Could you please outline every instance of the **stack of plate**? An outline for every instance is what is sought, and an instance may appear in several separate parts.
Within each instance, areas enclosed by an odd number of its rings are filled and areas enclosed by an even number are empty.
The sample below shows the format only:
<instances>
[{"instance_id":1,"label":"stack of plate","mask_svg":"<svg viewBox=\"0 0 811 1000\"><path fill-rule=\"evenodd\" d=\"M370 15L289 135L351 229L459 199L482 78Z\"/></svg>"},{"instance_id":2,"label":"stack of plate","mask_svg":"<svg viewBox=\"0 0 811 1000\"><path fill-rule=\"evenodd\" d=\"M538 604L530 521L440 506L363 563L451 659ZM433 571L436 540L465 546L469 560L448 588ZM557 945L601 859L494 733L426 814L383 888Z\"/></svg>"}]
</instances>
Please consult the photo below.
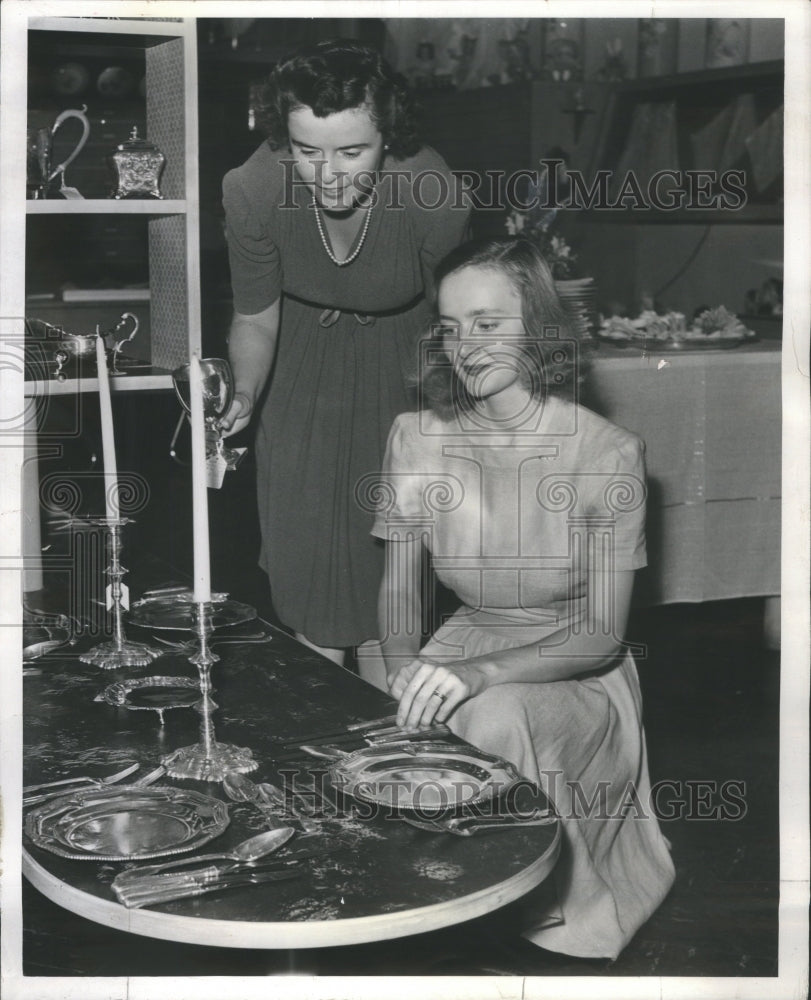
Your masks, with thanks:
<instances>
[{"instance_id":1,"label":"stack of plate","mask_svg":"<svg viewBox=\"0 0 811 1000\"><path fill-rule=\"evenodd\" d=\"M556 281L556 289L563 305L570 319L572 335L578 338L589 338L593 336L597 328L598 320L596 309L596 287L593 278L587 278Z\"/></svg>"}]
</instances>

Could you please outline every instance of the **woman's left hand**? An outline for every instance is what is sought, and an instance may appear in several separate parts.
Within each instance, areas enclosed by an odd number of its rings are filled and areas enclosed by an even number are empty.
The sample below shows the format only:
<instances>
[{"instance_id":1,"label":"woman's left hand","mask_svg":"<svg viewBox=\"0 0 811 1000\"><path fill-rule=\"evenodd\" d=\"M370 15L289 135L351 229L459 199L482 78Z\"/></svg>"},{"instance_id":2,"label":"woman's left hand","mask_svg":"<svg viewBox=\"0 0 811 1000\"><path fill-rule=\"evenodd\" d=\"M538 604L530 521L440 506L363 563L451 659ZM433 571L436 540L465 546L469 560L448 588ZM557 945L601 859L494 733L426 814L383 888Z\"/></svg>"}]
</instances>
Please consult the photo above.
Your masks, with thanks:
<instances>
[{"instance_id":1,"label":"woman's left hand","mask_svg":"<svg viewBox=\"0 0 811 1000\"><path fill-rule=\"evenodd\" d=\"M429 725L435 722L444 722L462 702L480 693L486 685L484 675L472 664L464 661L448 664L438 664L419 658L401 667L390 686L391 694L398 699L397 725L412 728Z\"/></svg>"}]
</instances>

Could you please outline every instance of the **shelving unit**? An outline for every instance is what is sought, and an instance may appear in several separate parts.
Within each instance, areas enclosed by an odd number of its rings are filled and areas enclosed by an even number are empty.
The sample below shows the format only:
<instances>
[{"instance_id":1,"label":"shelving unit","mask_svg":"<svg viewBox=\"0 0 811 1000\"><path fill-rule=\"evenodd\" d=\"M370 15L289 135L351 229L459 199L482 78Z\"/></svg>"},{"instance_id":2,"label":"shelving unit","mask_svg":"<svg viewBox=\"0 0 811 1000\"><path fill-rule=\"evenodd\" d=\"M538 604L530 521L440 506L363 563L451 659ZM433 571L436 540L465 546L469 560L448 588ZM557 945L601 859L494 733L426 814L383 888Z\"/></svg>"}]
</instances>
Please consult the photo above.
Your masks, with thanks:
<instances>
[{"instance_id":1,"label":"shelving unit","mask_svg":"<svg viewBox=\"0 0 811 1000\"><path fill-rule=\"evenodd\" d=\"M673 102L676 110L676 136L679 164L682 169L716 169L714 164L694 161L689 139L692 132L698 129L742 94L751 94L761 120L784 103L784 64L781 59L758 63L639 79L613 85L597 145L595 168L615 171L621 160L630 131L634 112L641 104ZM761 195L750 190L747 204L736 210L695 209L591 212L591 221L620 223L637 222L656 224L780 224L783 220L782 191L771 191Z\"/></svg>"},{"instance_id":2,"label":"shelving unit","mask_svg":"<svg viewBox=\"0 0 811 1000\"><path fill-rule=\"evenodd\" d=\"M156 369L170 370L187 360L191 348L200 344L199 232L196 21L179 19L80 17L24 17L18 10L15 19L3 27L8 51L14 52L15 78L24 81L28 76L30 51L40 59L51 52L55 63L68 59L105 59L113 64L119 55L143 64L146 138L163 152L166 162L160 183L163 200L116 200L112 198L25 200L23 185L5 190L18 208L7 235L21 247L33 236L32 225L47 226L47 217L103 216L106 233L122 227L125 219L142 218L144 253L148 266L150 346L148 359ZM29 261L29 272L23 276L22 289L42 290L37 284L37 268L58 274L62 266L67 277L70 258L82 259L86 266L97 259L101 270L104 252L97 242L86 238L67 253L62 245L48 246L47 231L37 230L37 261ZM4 315L22 317L27 310L18 275L4 300ZM130 378L113 381L118 392L154 387L154 379ZM91 391L91 379L71 379L50 388L61 395L68 386L76 391ZM23 155L26 140L22 131L16 131L8 140ZM48 383L38 382L35 391L48 391ZM83 154L67 170L74 174ZM162 377L166 388L172 386L168 374ZM72 106L82 106L82 97L77 95ZM20 202L25 206L21 220L18 215ZM25 105L30 114L31 100L27 95Z\"/></svg>"},{"instance_id":3,"label":"shelving unit","mask_svg":"<svg viewBox=\"0 0 811 1000\"><path fill-rule=\"evenodd\" d=\"M6 404L17 416L4 422L3 433L17 435L22 477L24 591L41 588L38 457L51 460L62 445L43 442L40 421L48 410L48 398L98 392L97 379L84 372L60 382L31 366L31 381L25 375L26 318L44 299L58 307L62 286L72 284L71 268L98 279L78 287L112 287L103 279L105 258L119 257L114 283L134 261L145 271L134 283L121 278L121 287L137 283L150 288L148 367L111 379L116 395L135 393L133 404L145 393L172 390L171 373L201 342L197 92L197 33L194 19L137 17L98 17L99 5L80 0L71 5L40 0L35 4L10 0L2 5L2 81L3 114L0 126L2 157L3 224L0 236L0 330L6 362L2 374ZM67 183L88 196L84 199L35 201L26 199L26 133L28 125L52 110L51 122L63 107L79 108L87 102L92 136L67 171ZM167 158L160 183L162 200L117 200L107 196L106 159L128 135L130 123ZM121 106L120 120L111 122L107 109L115 105L115 95L104 94L95 71L118 64L134 67L143 78L142 95ZM51 69L74 61L92 69L84 94L56 95L49 90ZM92 333L97 321L110 315L110 303L101 299L97 318L92 301L83 303L82 327L69 332ZM77 413L94 412L76 399ZM82 178L82 156L90 166Z\"/></svg>"},{"instance_id":4,"label":"shelving unit","mask_svg":"<svg viewBox=\"0 0 811 1000\"><path fill-rule=\"evenodd\" d=\"M687 224L704 225L736 225L783 224L782 206L762 203L750 203L739 209L686 209L682 208L670 210L651 208L641 211L632 208L624 209L613 208L607 211L589 210L584 212L584 220L596 223L622 224L681 225Z\"/></svg>"}]
</instances>

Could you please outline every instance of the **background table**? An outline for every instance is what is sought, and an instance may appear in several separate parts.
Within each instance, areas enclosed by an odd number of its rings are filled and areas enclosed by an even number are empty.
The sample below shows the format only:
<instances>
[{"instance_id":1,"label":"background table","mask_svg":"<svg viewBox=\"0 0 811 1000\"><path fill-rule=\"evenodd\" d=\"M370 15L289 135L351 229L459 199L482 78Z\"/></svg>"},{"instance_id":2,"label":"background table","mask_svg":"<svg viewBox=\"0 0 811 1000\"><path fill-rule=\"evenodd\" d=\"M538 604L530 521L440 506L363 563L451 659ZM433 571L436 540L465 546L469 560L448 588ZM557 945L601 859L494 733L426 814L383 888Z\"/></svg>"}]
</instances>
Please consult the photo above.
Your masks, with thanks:
<instances>
[{"instance_id":1,"label":"background table","mask_svg":"<svg viewBox=\"0 0 811 1000\"><path fill-rule=\"evenodd\" d=\"M51 899L73 912L121 930L171 940L240 948L306 948L376 941L444 927L485 914L519 897L543 881L553 868L559 848L558 824L463 837L420 831L387 814L368 820L323 820L324 834L306 841L300 834L289 847L324 847L323 856L312 860L300 878L168 903L150 910L129 910L118 904L109 884L126 863L101 863L64 859L26 841L23 869L29 880ZM214 717L217 739L251 747L259 764L251 779L281 782L271 763L273 740L389 714L394 700L267 625L270 643L219 645L220 662L213 667L215 699L220 706ZM43 659L24 679L26 784L80 774L109 774L131 761L140 761L143 774L174 748L198 741L198 715L191 709L168 710L164 729L153 711L132 711L92 701L98 692L125 672L99 670L70 657ZM229 828L200 851L224 851L267 825L259 811L249 803L231 804ZM171 655L126 676L195 675L194 669L183 656ZM166 781L223 798L220 784ZM320 765L303 754L302 767ZM288 762L284 769L294 771L300 765Z\"/></svg>"},{"instance_id":2,"label":"background table","mask_svg":"<svg viewBox=\"0 0 811 1000\"><path fill-rule=\"evenodd\" d=\"M766 341L735 349L706 352L644 353L636 348L598 347L587 375L584 403L610 420L635 432L645 440L649 492L647 534L649 567L638 576L637 593L640 603L657 604L775 595L780 593L781 459L781 343Z\"/></svg>"}]
</instances>

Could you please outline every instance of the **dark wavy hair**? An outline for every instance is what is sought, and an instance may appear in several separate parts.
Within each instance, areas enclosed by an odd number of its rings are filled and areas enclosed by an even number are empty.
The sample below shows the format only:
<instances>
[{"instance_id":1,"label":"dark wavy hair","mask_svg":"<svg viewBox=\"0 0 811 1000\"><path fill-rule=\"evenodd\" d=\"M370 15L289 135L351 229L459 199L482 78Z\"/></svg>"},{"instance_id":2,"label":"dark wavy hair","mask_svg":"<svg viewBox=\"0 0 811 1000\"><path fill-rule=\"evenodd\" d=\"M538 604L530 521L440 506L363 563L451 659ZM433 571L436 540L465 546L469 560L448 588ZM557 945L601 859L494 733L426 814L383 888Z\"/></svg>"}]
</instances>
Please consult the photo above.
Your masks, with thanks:
<instances>
[{"instance_id":1,"label":"dark wavy hair","mask_svg":"<svg viewBox=\"0 0 811 1000\"><path fill-rule=\"evenodd\" d=\"M414 97L405 79L394 71L376 50L352 40L327 40L302 50L278 63L261 89L255 110L257 124L266 134L272 149L283 149L289 144L288 116L291 111L304 106L311 108L317 117L325 117L336 112L367 105L373 121L381 133L392 157L399 159L415 154L421 145L417 132L417 111Z\"/></svg>"},{"instance_id":2,"label":"dark wavy hair","mask_svg":"<svg viewBox=\"0 0 811 1000\"><path fill-rule=\"evenodd\" d=\"M571 400L577 381L578 358L570 345L571 335L568 317L557 293L553 275L536 243L521 237L469 241L451 251L436 267L434 276L437 293L445 278L469 266L493 270L506 276L521 297L523 324L527 340L518 347L525 361L521 368L520 381L536 399L555 394ZM445 421L460 412L470 412L477 404L455 372L452 362L447 358L435 315L429 335L423 339L420 356L419 393L422 408L432 410Z\"/></svg>"}]
</instances>

